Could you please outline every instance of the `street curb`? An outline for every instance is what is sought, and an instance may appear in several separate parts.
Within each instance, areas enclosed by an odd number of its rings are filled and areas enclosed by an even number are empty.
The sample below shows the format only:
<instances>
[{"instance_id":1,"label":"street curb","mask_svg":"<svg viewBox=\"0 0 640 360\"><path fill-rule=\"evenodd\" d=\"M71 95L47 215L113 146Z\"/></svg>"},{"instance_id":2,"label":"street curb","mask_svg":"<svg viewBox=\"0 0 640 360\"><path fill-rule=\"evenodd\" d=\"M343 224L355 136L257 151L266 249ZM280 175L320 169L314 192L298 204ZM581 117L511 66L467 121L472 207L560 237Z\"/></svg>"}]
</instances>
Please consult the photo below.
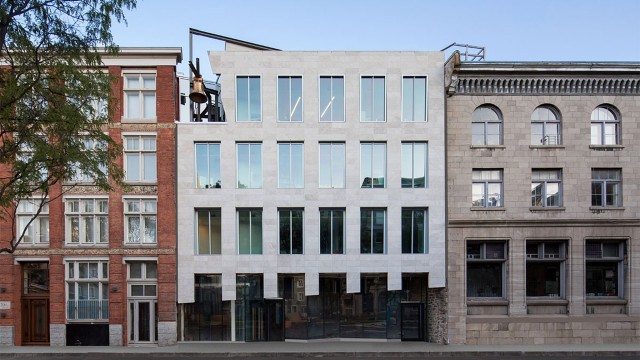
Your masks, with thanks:
<instances>
[{"instance_id":1,"label":"street curb","mask_svg":"<svg viewBox=\"0 0 640 360\"><path fill-rule=\"evenodd\" d=\"M132 355L148 355L161 358L169 357L226 358L238 358L242 357L259 358L301 358L332 358L336 357L345 358L421 358L438 357L443 358L464 356L468 357L493 358L526 356L545 357L570 357L574 356L589 357L615 357L624 356L628 357L635 356L640 358L640 351L613 351L609 350L597 351L579 351L571 350L565 351L551 350L549 351L456 351L392 352L191 352L187 351L181 352L129 352L125 351L109 352L104 351L40 353L35 352L29 353L4 353L0 350L0 358L43 357L73 357L102 356L111 358L122 357L128 357Z\"/></svg>"}]
</instances>

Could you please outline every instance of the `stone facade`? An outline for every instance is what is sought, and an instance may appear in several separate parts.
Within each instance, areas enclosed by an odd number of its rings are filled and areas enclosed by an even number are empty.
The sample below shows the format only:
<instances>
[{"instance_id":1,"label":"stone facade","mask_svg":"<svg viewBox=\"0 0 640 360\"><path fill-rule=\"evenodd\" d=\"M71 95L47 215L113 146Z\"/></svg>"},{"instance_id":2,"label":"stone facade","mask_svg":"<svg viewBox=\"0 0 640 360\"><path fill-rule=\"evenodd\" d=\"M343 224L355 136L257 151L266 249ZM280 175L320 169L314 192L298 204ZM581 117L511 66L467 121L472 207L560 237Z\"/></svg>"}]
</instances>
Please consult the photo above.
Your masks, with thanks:
<instances>
[{"instance_id":1,"label":"stone facade","mask_svg":"<svg viewBox=\"0 0 640 360\"><path fill-rule=\"evenodd\" d=\"M640 279L634 271L640 264L640 247L636 240L640 235L640 188L638 184L640 169L636 157L640 153L639 90L640 64L522 63L455 63L454 56L447 65L455 67L447 81L448 205L448 294L449 298L448 333L450 343L487 344L638 342ZM491 297L470 289L467 268L478 257L467 246L481 243L505 244L506 253L502 268L502 284L494 284L500 295ZM544 261L557 257L558 273L551 282L542 274L547 288L560 288L559 295L547 289L543 297L527 281L527 269L538 257L531 249L544 242L559 245L561 250ZM594 279L588 270L588 263L593 261L590 244L622 244L613 261L617 267L603 275L614 288L607 294L588 292ZM472 206L472 171L485 169L498 170L502 175L501 207ZM472 113L484 104L499 109L502 119L500 144L472 145ZM592 202L592 170L609 169L621 173L622 201L614 206L595 206ZM546 206L532 204L532 172L549 169L561 173L560 203ZM591 143L591 111L601 106L613 110L618 117L620 136L615 145ZM532 142L532 114L540 105L554 110L560 119L560 142L549 144Z\"/></svg>"},{"instance_id":2,"label":"stone facade","mask_svg":"<svg viewBox=\"0 0 640 360\"><path fill-rule=\"evenodd\" d=\"M0 346L10 346L14 344L14 327L12 326L0 326Z\"/></svg>"}]
</instances>

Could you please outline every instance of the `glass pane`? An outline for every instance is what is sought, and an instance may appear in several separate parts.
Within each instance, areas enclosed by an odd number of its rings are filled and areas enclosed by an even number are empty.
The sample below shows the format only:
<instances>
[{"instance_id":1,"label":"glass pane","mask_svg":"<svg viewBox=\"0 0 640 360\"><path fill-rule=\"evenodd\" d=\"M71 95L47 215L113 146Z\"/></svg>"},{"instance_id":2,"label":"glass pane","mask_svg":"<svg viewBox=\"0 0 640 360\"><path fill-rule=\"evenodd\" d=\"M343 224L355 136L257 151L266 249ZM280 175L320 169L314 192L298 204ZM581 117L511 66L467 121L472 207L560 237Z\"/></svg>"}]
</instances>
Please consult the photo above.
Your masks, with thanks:
<instances>
[{"instance_id":1,"label":"glass pane","mask_svg":"<svg viewBox=\"0 0 640 360\"><path fill-rule=\"evenodd\" d=\"M69 217L70 231L70 238L71 242L76 243L80 242L79 241L79 233L80 229L79 224L79 218L77 217L71 217L70 219Z\"/></svg>"},{"instance_id":2,"label":"glass pane","mask_svg":"<svg viewBox=\"0 0 640 360\"><path fill-rule=\"evenodd\" d=\"M320 121L332 121L332 108L334 97L332 93L331 84L331 77L320 77L319 84L319 101L320 117Z\"/></svg>"},{"instance_id":3,"label":"glass pane","mask_svg":"<svg viewBox=\"0 0 640 360\"><path fill-rule=\"evenodd\" d=\"M250 211L246 210L238 211L238 240L239 254L250 254L250 238L251 234L250 227Z\"/></svg>"},{"instance_id":4,"label":"glass pane","mask_svg":"<svg viewBox=\"0 0 640 360\"><path fill-rule=\"evenodd\" d=\"M151 93L153 94L145 94L143 95L144 101L144 118L147 119L152 119L156 117L156 98L155 93Z\"/></svg>"},{"instance_id":5,"label":"glass pane","mask_svg":"<svg viewBox=\"0 0 640 360\"><path fill-rule=\"evenodd\" d=\"M502 263L489 263L467 262L467 297L503 297L502 287L503 283L502 274Z\"/></svg>"},{"instance_id":6,"label":"glass pane","mask_svg":"<svg viewBox=\"0 0 640 360\"><path fill-rule=\"evenodd\" d=\"M617 138L617 124L606 123L608 124L604 124L604 132L605 130L604 139L604 144L610 145L618 143Z\"/></svg>"},{"instance_id":7,"label":"glass pane","mask_svg":"<svg viewBox=\"0 0 640 360\"><path fill-rule=\"evenodd\" d=\"M291 212L287 210L282 210L284 211L279 211L279 236L280 250L280 254L291 254L291 217L290 219Z\"/></svg>"},{"instance_id":8,"label":"glass pane","mask_svg":"<svg viewBox=\"0 0 640 360\"><path fill-rule=\"evenodd\" d=\"M249 144L237 144L237 153L238 188L249 188L250 182L249 148Z\"/></svg>"},{"instance_id":9,"label":"glass pane","mask_svg":"<svg viewBox=\"0 0 640 360\"><path fill-rule=\"evenodd\" d=\"M413 143L403 143L401 149L401 188L412 188L414 184L413 167Z\"/></svg>"},{"instance_id":10,"label":"glass pane","mask_svg":"<svg viewBox=\"0 0 640 360\"><path fill-rule=\"evenodd\" d=\"M332 185L331 181L332 177L331 148L331 144L322 144L322 142L319 146L319 188L330 188Z\"/></svg>"},{"instance_id":11,"label":"glass pane","mask_svg":"<svg viewBox=\"0 0 640 360\"><path fill-rule=\"evenodd\" d=\"M484 123L473 123L472 126L472 145L485 145Z\"/></svg>"},{"instance_id":12,"label":"glass pane","mask_svg":"<svg viewBox=\"0 0 640 360\"><path fill-rule=\"evenodd\" d=\"M140 118L140 97L138 93L128 93L126 94L127 106L126 117L131 119Z\"/></svg>"},{"instance_id":13,"label":"glass pane","mask_svg":"<svg viewBox=\"0 0 640 360\"><path fill-rule=\"evenodd\" d=\"M413 177L414 187L418 188L422 188L427 187L427 166L426 168L427 160L427 143L413 143L413 150L414 154L413 159Z\"/></svg>"},{"instance_id":14,"label":"glass pane","mask_svg":"<svg viewBox=\"0 0 640 360\"><path fill-rule=\"evenodd\" d=\"M261 106L260 83L260 77L251 77L249 80L249 93L250 99L249 103L250 107L249 111L250 117L250 121L261 121Z\"/></svg>"},{"instance_id":15,"label":"glass pane","mask_svg":"<svg viewBox=\"0 0 640 360\"><path fill-rule=\"evenodd\" d=\"M144 181L154 181L157 179L156 164L156 153L143 153L144 167Z\"/></svg>"},{"instance_id":16,"label":"glass pane","mask_svg":"<svg viewBox=\"0 0 640 360\"><path fill-rule=\"evenodd\" d=\"M412 225L413 219L412 214L412 210L407 210L403 209L401 217L401 224L402 232L401 230L402 242L402 253L408 254L412 253L413 249Z\"/></svg>"},{"instance_id":17,"label":"glass pane","mask_svg":"<svg viewBox=\"0 0 640 360\"><path fill-rule=\"evenodd\" d=\"M543 206L542 199L542 194L544 183L537 182L533 182L531 188L532 186L531 195L532 201L531 206L535 207L539 207Z\"/></svg>"},{"instance_id":18,"label":"glass pane","mask_svg":"<svg viewBox=\"0 0 640 360\"><path fill-rule=\"evenodd\" d=\"M144 296L156 296L156 285L145 285L144 288Z\"/></svg>"},{"instance_id":19,"label":"glass pane","mask_svg":"<svg viewBox=\"0 0 640 360\"><path fill-rule=\"evenodd\" d=\"M498 207L502 206L501 197L501 184L491 183L490 182L487 186L488 191L487 198L487 206L492 207Z\"/></svg>"},{"instance_id":20,"label":"glass pane","mask_svg":"<svg viewBox=\"0 0 640 360\"><path fill-rule=\"evenodd\" d=\"M373 121L385 121L385 79L382 77L374 77L373 110Z\"/></svg>"},{"instance_id":21,"label":"glass pane","mask_svg":"<svg viewBox=\"0 0 640 360\"><path fill-rule=\"evenodd\" d=\"M303 210L291 210L291 254L303 254Z\"/></svg>"},{"instance_id":22,"label":"glass pane","mask_svg":"<svg viewBox=\"0 0 640 360\"><path fill-rule=\"evenodd\" d=\"M292 107L290 95L291 90L290 87L290 77L278 77L277 93L278 105L278 121L290 121L290 111Z\"/></svg>"},{"instance_id":23,"label":"glass pane","mask_svg":"<svg viewBox=\"0 0 640 360\"><path fill-rule=\"evenodd\" d=\"M372 179L372 184L374 188L385 188L386 164L386 144L374 144L373 147Z\"/></svg>"},{"instance_id":24,"label":"glass pane","mask_svg":"<svg viewBox=\"0 0 640 360\"><path fill-rule=\"evenodd\" d=\"M555 123L550 123L545 124L545 138L544 140L546 145L556 145L561 143L560 139L559 124Z\"/></svg>"},{"instance_id":25,"label":"glass pane","mask_svg":"<svg viewBox=\"0 0 640 360\"><path fill-rule=\"evenodd\" d=\"M128 231L128 237L127 241L130 243L140 243L140 238L141 234L140 233L140 219L137 215L132 217L127 217L128 228L127 233Z\"/></svg>"},{"instance_id":26,"label":"glass pane","mask_svg":"<svg viewBox=\"0 0 640 360\"><path fill-rule=\"evenodd\" d=\"M128 150L139 150L141 149L140 142L140 138L138 137L126 137L125 140L125 149Z\"/></svg>"},{"instance_id":27,"label":"glass pane","mask_svg":"<svg viewBox=\"0 0 640 360\"><path fill-rule=\"evenodd\" d=\"M196 188L207 188L211 185L209 177L208 178L209 172L208 167L209 163L208 158L208 144L195 144L196 168Z\"/></svg>"},{"instance_id":28,"label":"glass pane","mask_svg":"<svg viewBox=\"0 0 640 360\"><path fill-rule=\"evenodd\" d=\"M146 265L146 278L149 279L156 279L157 277L157 263L153 262L147 262Z\"/></svg>"},{"instance_id":29,"label":"glass pane","mask_svg":"<svg viewBox=\"0 0 640 360\"><path fill-rule=\"evenodd\" d=\"M472 186L472 206L477 206L484 207L485 205L485 201L484 196L485 198L484 189L484 183L473 183Z\"/></svg>"},{"instance_id":30,"label":"glass pane","mask_svg":"<svg viewBox=\"0 0 640 360\"><path fill-rule=\"evenodd\" d=\"M332 144L331 147L331 187L336 188L345 188L345 144Z\"/></svg>"},{"instance_id":31,"label":"glass pane","mask_svg":"<svg viewBox=\"0 0 640 360\"><path fill-rule=\"evenodd\" d=\"M127 201L127 212L140 212L141 210L140 205L140 201L138 200L134 200L130 201Z\"/></svg>"},{"instance_id":32,"label":"glass pane","mask_svg":"<svg viewBox=\"0 0 640 360\"><path fill-rule=\"evenodd\" d=\"M304 177L303 164L304 160L303 155L303 144L291 144L291 187L296 188L304 188Z\"/></svg>"},{"instance_id":33,"label":"glass pane","mask_svg":"<svg viewBox=\"0 0 640 360\"><path fill-rule=\"evenodd\" d=\"M87 279L88 277L88 263L78 263L78 271L79 273L78 278L81 279Z\"/></svg>"},{"instance_id":34,"label":"glass pane","mask_svg":"<svg viewBox=\"0 0 640 360\"><path fill-rule=\"evenodd\" d=\"M532 123L531 126L531 145L546 145L543 130L543 124L541 123Z\"/></svg>"},{"instance_id":35,"label":"glass pane","mask_svg":"<svg viewBox=\"0 0 640 360\"><path fill-rule=\"evenodd\" d=\"M303 113L302 88L302 77L292 77L291 80L291 96L290 105L291 109L289 114L291 121L295 121L298 122L302 121Z\"/></svg>"},{"instance_id":36,"label":"glass pane","mask_svg":"<svg viewBox=\"0 0 640 360\"><path fill-rule=\"evenodd\" d=\"M156 89L156 85L155 78L148 77L144 77L143 80L144 89L150 90L154 90Z\"/></svg>"},{"instance_id":37,"label":"glass pane","mask_svg":"<svg viewBox=\"0 0 640 360\"><path fill-rule=\"evenodd\" d=\"M344 121L344 77L334 77L332 80L333 97L332 110L332 115L333 121Z\"/></svg>"},{"instance_id":38,"label":"glass pane","mask_svg":"<svg viewBox=\"0 0 640 360\"><path fill-rule=\"evenodd\" d=\"M211 249L211 254L221 254L221 210L210 210L210 227Z\"/></svg>"},{"instance_id":39,"label":"glass pane","mask_svg":"<svg viewBox=\"0 0 640 360\"><path fill-rule=\"evenodd\" d=\"M547 183L546 194L547 198L546 199L546 206L561 206L560 198L560 194L559 183Z\"/></svg>"},{"instance_id":40,"label":"glass pane","mask_svg":"<svg viewBox=\"0 0 640 360\"><path fill-rule=\"evenodd\" d=\"M402 81L402 121L414 121L414 103L413 105L414 97L414 91L413 87L414 79L411 77L404 77Z\"/></svg>"},{"instance_id":41,"label":"glass pane","mask_svg":"<svg viewBox=\"0 0 640 360\"><path fill-rule=\"evenodd\" d=\"M361 77L361 106L360 110L361 114L361 121L373 121L373 79L370 77Z\"/></svg>"},{"instance_id":42,"label":"glass pane","mask_svg":"<svg viewBox=\"0 0 640 360\"><path fill-rule=\"evenodd\" d=\"M127 76L126 79L127 80L126 85L127 89L140 89L140 80L138 76L132 77Z\"/></svg>"},{"instance_id":43,"label":"glass pane","mask_svg":"<svg viewBox=\"0 0 640 360\"><path fill-rule=\"evenodd\" d=\"M252 210L251 213L251 254L262 254L262 211Z\"/></svg>"},{"instance_id":44,"label":"glass pane","mask_svg":"<svg viewBox=\"0 0 640 360\"><path fill-rule=\"evenodd\" d=\"M561 279L561 262L533 262L529 261L526 265L526 295L534 297L549 297L556 298L560 297L561 291L560 285Z\"/></svg>"},{"instance_id":45,"label":"glass pane","mask_svg":"<svg viewBox=\"0 0 640 360\"><path fill-rule=\"evenodd\" d=\"M596 124L591 124L591 144L594 145L602 145L602 135L601 130L602 124L598 123L594 123Z\"/></svg>"},{"instance_id":46,"label":"glass pane","mask_svg":"<svg viewBox=\"0 0 640 360\"><path fill-rule=\"evenodd\" d=\"M237 121L249 121L249 79L246 77L238 77L236 80L236 87L237 115Z\"/></svg>"},{"instance_id":47,"label":"glass pane","mask_svg":"<svg viewBox=\"0 0 640 360\"><path fill-rule=\"evenodd\" d=\"M372 174L373 145L374 144L361 144L361 165L360 163L361 171L360 182L362 188L369 188L373 187Z\"/></svg>"},{"instance_id":48,"label":"glass pane","mask_svg":"<svg viewBox=\"0 0 640 360\"><path fill-rule=\"evenodd\" d=\"M132 181L136 181L140 180L140 154L136 153L125 153L127 167L126 168L126 180Z\"/></svg>"},{"instance_id":49,"label":"glass pane","mask_svg":"<svg viewBox=\"0 0 640 360\"><path fill-rule=\"evenodd\" d=\"M360 231L361 235L360 248L362 254L372 253L372 212L369 210L361 210L361 224Z\"/></svg>"},{"instance_id":50,"label":"glass pane","mask_svg":"<svg viewBox=\"0 0 640 360\"><path fill-rule=\"evenodd\" d=\"M601 182L592 182L591 190L592 194L592 206L604 206L603 201L603 183Z\"/></svg>"},{"instance_id":51,"label":"glass pane","mask_svg":"<svg viewBox=\"0 0 640 360\"><path fill-rule=\"evenodd\" d=\"M251 144L250 149L250 161L251 181L250 188L262 188L262 165L261 148L261 144Z\"/></svg>"},{"instance_id":52,"label":"glass pane","mask_svg":"<svg viewBox=\"0 0 640 360\"><path fill-rule=\"evenodd\" d=\"M486 124L487 134L487 145L500 145L501 143L501 128L500 124L494 123L488 123Z\"/></svg>"},{"instance_id":53,"label":"glass pane","mask_svg":"<svg viewBox=\"0 0 640 360\"><path fill-rule=\"evenodd\" d=\"M332 254L344 254L344 240L345 236L344 232L345 222L345 210L336 210L332 212Z\"/></svg>"},{"instance_id":54,"label":"glass pane","mask_svg":"<svg viewBox=\"0 0 640 360\"><path fill-rule=\"evenodd\" d=\"M585 274L586 276L586 296L618 296L619 290L619 284L618 275L619 263L617 262L587 262Z\"/></svg>"},{"instance_id":55,"label":"glass pane","mask_svg":"<svg viewBox=\"0 0 640 360\"><path fill-rule=\"evenodd\" d=\"M156 138L154 137L143 137L142 140L143 146L143 150L148 150L155 151L156 149Z\"/></svg>"},{"instance_id":56,"label":"glass pane","mask_svg":"<svg viewBox=\"0 0 640 360\"><path fill-rule=\"evenodd\" d=\"M413 81L415 82L414 93L414 121L426 121L426 98L426 77L418 77Z\"/></svg>"},{"instance_id":57,"label":"glass pane","mask_svg":"<svg viewBox=\"0 0 640 360\"><path fill-rule=\"evenodd\" d=\"M84 241L88 243L93 243L94 241L94 221L93 217L84 217L82 218L84 225L85 238Z\"/></svg>"},{"instance_id":58,"label":"glass pane","mask_svg":"<svg viewBox=\"0 0 640 360\"><path fill-rule=\"evenodd\" d=\"M278 153L279 157L278 161L279 171L279 188L288 188L292 187L291 180L291 162L290 164L291 156L291 144L278 144Z\"/></svg>"},{"instance_id":59,"label":"glass pane","mask_svg":"<svg viewBox=\"0 0 640 360\"><path fill-rule=\"evenodd\" d=\"M108 217L99 217L99 242L102 243L107 243L108 241L108 230L109 232L108 225Z\"/></svg>"},{"instance_id":60,"label":"glass pane","mask_svg":"<svg viewBox=\"0 0 640 360\"><path fill-rule=\"evenodd\" d=\"M414 210L413 213L413 253L420 254L425 253L426 234L427 234L425 226L425 210Z\"/></svg>"},{"instance_id":61,"label":"glass pane","mask_svg":"<svg viewBox=\"0 0 640 360\"><path fill-rule=\"evenodd\" d=\"M130 263L129 264L129 278L132 279L142 279L142 263L140 262L132 262Z\"/></svg>"},{"instance_id":62,"label":"glass pane","mask_svg":"<svg viewBox=\"0 0 640 360\"><path fill-rule=\"evenodd\" d=\"M331 254L331 210L320 210L320 254Z\"/></svg>"},{"instance_id":63,"label":"glass pane","mask_svg":"<svg viewBox=\"0 0 640 360\"><path fill-rule=\"evenodd\" d=\"M619 193L620 185L619 183L611 182L607 182L606 185L606 205L609 206L620 206L620 202Z\"/></svg>"},{"instance_id":64,"label":"glass pane","mask_svg":"<svg viewBox=\"0 0 640 360\"><path fill-rule=\"evenodd\" d=\"M385 239L385 211L381 210L375 210L373 216L373 230L372 237L373 247L372 252L378 254L384 253Z\"/></svg>"},{"instance_id":65,"label":"glass pane","mask_svg":"<svg viewBox=\"0 0 640 360\"><path fill-rule=\"evenodd\" d=\"M144 240L145 243L156 243L157 241L157 225L156 216L144 216L145 229Z\"/></svg>"},{"instance_id":66,"label":"glass pane","mask_svg":"<svg viewBox=\"0 0 640 360\"><path fill-rule=\"evenodd\" d=\"M197 254L210 254L211 252L209 234L209 211L201 210L197 212Z\"/></svg>"},{"instance_id":67,"label":"glass pane","mask_svg":"<svg viewBox=\"0 0 640 360\"><path fill-rule=\"evenodd\" d=\"M143 296L144 294L143 289L143 285L131 285L131 296Z\"/></svg>"},{"instance_id":68,"label":"glass pane","mask_svg":"<svg viewBox=\"0 0 640 360\"><path fill-rule=\"evenodd\" d=\"M209 155L209 169L208 182L210 187L221 188L220 161L220 144L208 144Z\"/></svg>"}]
</instances>

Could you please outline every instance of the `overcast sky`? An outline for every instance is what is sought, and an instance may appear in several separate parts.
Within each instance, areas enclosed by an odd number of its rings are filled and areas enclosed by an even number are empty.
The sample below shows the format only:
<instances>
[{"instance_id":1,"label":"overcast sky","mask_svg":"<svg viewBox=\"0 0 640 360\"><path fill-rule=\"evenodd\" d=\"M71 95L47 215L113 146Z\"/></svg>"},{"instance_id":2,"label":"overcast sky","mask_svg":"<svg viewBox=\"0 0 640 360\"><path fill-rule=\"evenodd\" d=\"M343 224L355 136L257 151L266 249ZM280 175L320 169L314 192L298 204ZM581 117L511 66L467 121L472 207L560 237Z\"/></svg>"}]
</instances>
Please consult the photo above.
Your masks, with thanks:
<instances>
[{"instance_id":1,"label":"overcast sky","mask_svg":"<svg viewBox=\"0 0 640 360\"><path fill-rule=\"evenodd\" d=\"M188 28L192 28L285 50L400 50L437 51L454 42L486 47L486 60L491 61L640 61L640 0L385 0L138 0L137 9L126 13L128 25L115 24L113 28L116 43L122 46L182 47L185 60L178 70L185 71L189 55ZM193 56L205 60L207 50L221 50L221 43L202 37L194 37Z\"/></svg>"}]
</instances>

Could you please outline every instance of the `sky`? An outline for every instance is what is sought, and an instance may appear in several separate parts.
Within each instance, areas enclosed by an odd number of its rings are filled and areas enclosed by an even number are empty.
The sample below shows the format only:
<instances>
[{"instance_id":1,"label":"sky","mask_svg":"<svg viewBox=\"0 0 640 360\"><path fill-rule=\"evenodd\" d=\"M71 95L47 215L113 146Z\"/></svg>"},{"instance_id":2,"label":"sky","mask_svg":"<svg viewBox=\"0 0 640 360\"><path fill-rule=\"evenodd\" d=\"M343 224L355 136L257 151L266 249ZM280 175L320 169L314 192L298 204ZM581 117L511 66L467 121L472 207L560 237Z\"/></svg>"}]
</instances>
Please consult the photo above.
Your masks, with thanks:
<instances>
[{"instance_id":1,"label":"sky","mask_svg":"<svg viewBox=\"0 0 640 360\"><path fill-rule=\"evenodd\" d=\"M114 24L112 28L115 42L120 46L163 47L182 47L184 61L177 70L186 72L189 55L189 28L196 29L284 50L351 51L439 51L454 42L486 47L486 61L629 61L640 62L640 0L348 0L138 0L137 8L125 13L127 24ZM195 35L193 45L194 59L199 56L202 66L208 68L207 50L223 50L223 43Z\"/></svg>"}]
</instances>

